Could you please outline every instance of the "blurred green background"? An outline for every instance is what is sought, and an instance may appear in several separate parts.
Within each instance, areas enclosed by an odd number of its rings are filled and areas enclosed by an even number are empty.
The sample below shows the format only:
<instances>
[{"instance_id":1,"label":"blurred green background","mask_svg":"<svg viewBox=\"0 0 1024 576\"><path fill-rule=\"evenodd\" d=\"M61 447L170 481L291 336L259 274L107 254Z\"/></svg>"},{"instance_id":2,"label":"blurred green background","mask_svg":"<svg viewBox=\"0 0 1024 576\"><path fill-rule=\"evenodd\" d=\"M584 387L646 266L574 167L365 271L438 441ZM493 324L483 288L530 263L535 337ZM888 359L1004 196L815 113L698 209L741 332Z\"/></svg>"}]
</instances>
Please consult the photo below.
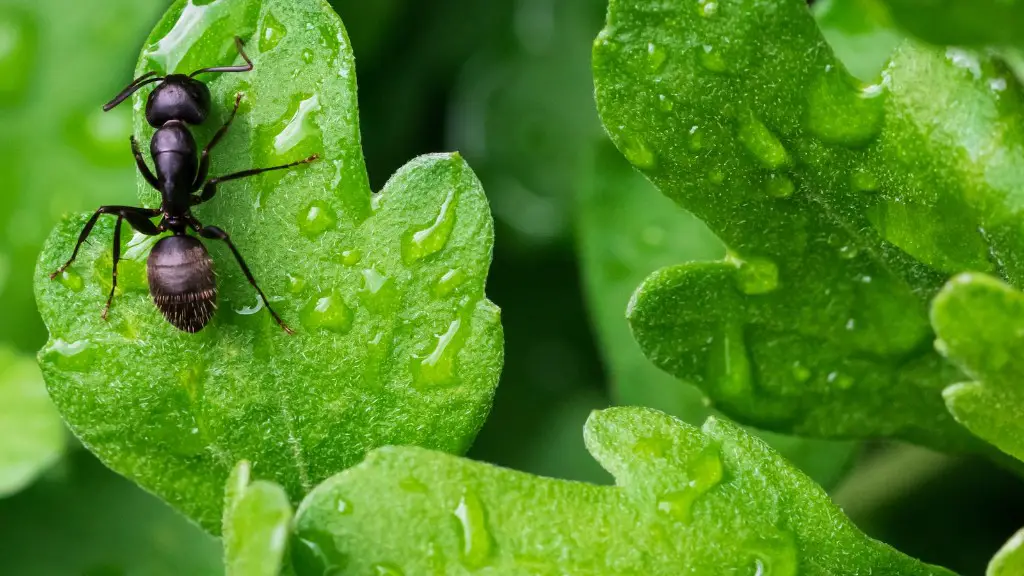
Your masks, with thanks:
<instances>
[{"instance_id":1,"label":"blurred green background","mask_svg":"<svg viewBox=\"0 0 1024 576\"><path fill-rule=\"evenodd\" d=\"M503 309L507 362L492 415L469 456L542 475L597 482L611 481L584 450L581 429L589 411L615 403L645 404L698 422L707 412L697 391L652 368L632 341L623 314L634 286L659 267L691 259L719 257L723 250L714 236L632 171L605 139L595 110L589 60L591 42L603 24L604 0L332 0L349 30L357 59L364 149L375 190L400 166L417 154L459 149L485 184L497 224L495 257L487 295ZM65 213L92 210L99 204L134 203L136 174L127 143L131 119L128 107L104 115L99 107L130 80L139 47L168 2L164 0L0 0L0 362L16 353L29 360L47 339L33 301L31 279L37 251L54 223ZM68 437L49 441L60 454L36 462L38 472L5 486L0 472L0 503L0 574L105 576L221 573L219 544L133 485L108 471ZM854 454L851 447L776 443L831 491L861 528L912 555L969 574L981 574L988 558L1024 520L1024 487L1019 479L984 462L944 456L905 446L868 445ZM873 77L900 36L872 0L836 0L814 6L829 40L857 75ZM12 403L0 412L0 463L26 432L12 424Z\"/></svg>"}]
</instances>

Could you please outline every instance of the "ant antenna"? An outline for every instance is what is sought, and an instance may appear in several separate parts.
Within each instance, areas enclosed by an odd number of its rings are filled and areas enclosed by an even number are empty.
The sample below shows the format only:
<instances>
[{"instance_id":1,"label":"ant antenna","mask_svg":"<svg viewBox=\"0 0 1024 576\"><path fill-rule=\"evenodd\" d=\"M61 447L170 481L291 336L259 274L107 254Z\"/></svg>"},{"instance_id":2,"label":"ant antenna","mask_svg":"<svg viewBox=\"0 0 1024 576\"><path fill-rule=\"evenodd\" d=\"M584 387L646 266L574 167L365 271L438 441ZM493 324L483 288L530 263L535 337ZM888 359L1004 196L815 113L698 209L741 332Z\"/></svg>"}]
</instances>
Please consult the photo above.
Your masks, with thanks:
<instances>
[{"instance_id":1,"label":"ant antenna","mask_svg":"<svg viewBox=\"0 0 1024 576\"><path fill-rule=\"evenodd\" d=\"M246 63L246 65L222 67L211 67L198 70L189 75L192 78L204 73L223 73L246 72L252 71L254 67L253 63L244 50L244 41L236 35L235 42L238 52Z\"/></svg>"},{"instance_id":2,"label":"ant antenna","mask_svg":"<svg viewBox=\"0 0 1024 576\"><path fill-rule=\"evenodd\" d=\"M136 79L111 101L102 107L104 111L108 112L121 103L141 88L149 84L163 80L163 77L158 77L155 72L151 71Z\"/></svg>"}]
</instances>

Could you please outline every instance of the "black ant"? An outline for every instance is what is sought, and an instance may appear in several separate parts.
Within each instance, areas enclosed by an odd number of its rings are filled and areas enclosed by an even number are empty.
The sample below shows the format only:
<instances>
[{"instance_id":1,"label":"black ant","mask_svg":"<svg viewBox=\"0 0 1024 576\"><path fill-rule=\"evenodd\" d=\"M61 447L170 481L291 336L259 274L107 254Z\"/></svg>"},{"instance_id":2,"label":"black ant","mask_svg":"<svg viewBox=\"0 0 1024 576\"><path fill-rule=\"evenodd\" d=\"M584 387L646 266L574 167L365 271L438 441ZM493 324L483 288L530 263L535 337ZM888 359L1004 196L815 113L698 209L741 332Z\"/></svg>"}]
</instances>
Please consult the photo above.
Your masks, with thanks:
<instances>
[{"instance_id":1,"label":"black ant","mask_svg":"<svg viewBox=\"0 0 1024 576\"><path fill-rule=\"evenodd\" d=\"M196 238L187 234L189 228L203 238L223 241L229 247L249 282L256 290L272 317L288 334L294 334L272 308L228 234L216 226L204 226L191 213L192 207L210 200L216 193L218 184L271 171L286 169L318 160L317 155L285 165L244 171L208 180L209 153L227 132L238 111L243 94L238 94L231 115L199 156L196 143L187 125L199 125L205 121L211 108L211 96L208 87L194 77L206 73L250 72L255 67L244 50L242 39L235 37L236 46L246 65L204 68L187 75L173 73L161 78L152 71L136 79L102 109L110 111L146 85L160 82L147 98L146 121L156 129L149 148L157 170L155 176L145 162L135 138L131 136L131 146L140 172L150 185L161 192L162 202L159 209L122 206L101 206L82 229L71 258L49 277L53 280L75 261L81 246L88 238L100 215L113 213L118 216L113 239L113 284L102 315L107 318L117 284L121 225L124 220L136 231L152 237L168 231L174 235L162 238L154 245L147 261L147 273L151 295L156 306L170 323L182 331L194 333L204 328L216 309L217 293L211 258L203 244ZM159 216L161 220L155 226L151 220Z\"/></svg>"}]
</instances>

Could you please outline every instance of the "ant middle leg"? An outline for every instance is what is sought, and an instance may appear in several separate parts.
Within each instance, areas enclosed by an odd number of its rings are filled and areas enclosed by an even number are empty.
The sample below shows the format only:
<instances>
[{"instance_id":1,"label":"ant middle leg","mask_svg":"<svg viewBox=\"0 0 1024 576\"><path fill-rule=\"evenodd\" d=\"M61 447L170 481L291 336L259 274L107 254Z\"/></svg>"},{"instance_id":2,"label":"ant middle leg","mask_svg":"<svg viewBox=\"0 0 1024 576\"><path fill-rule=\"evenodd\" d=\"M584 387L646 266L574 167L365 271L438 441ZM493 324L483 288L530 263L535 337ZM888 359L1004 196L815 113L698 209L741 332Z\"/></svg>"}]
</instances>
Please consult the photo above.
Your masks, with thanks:
<instances>
[{"instance_id":1,"label":"ant middle leg","mask_svg":"<svg viewBox=\"0 0 1024 576\"><path fill-rule=\"evenodd\" d=\"M203 238L219 240L225 242L235 257L236 260L251 286L253 286L272 317L283 330L290 335L294 334L294 331L286 325L280 317L273 309L264 293L257 283L253 275L244 260L241 254L237 249L226 232L215 226L203 226L196 218L191 218L189 222L191 227Z\"/></svg>"},{"instance_id":2,"label":"ant middle leg","mask_svg":"<svg viewBox=\"0 0 1024 576\"><path fill-rule=\"evenodd\" d=\"M234 120L240 107L240 103L243 97L243 93L238 93L236 96L234 107L228 119L215 134L202 152L199 166L193 186L194 191L199 189L207 179L210 165L209 153L215 147L227 132Z\"/></svg>"},{"instance_id":3,"label":"ant middle leg","mask_svg":"<svg viewBox=\"0 0 1024 576\"><path fill-rule=\"evenodd\" d=\"M146 163L134 134L130 139L133 154L135 158L137 165L139 171L150 185L159 191L160 188L159 182Z\"/></svg>"},{"instance_id":4,"label":"ant middle leg","mask_svg":"<svg viewBox=\"0 0 1024 576\"><path fill-rule=\"evenodd\" d=\"M128 221L135 230L147 235L157 235L162 231L149 220L161 214L160 209L152 209L124 206L100 206L87 222L81 231L75 247L69 260L56 271L50 275L50 279L54 280L68 268L76 259L82 244L87 240L100 216L104 214L117 214L119 218L119 224L122 218Z\"/></svg>"},{"instance_id":5,"label":"ant middle leg","mask_svg":"<svg viewBox=\"0 0 1024 576\"><path fill-rule=\"evenodd\" d=\"M307 158L280 166L247 170L225 176L214 178L207 181L203 187L201 195L197 198L193 197L193 205L201 204L211 199L215 196L218 185L229 181L253 176L268 172L289 169L304 164L308 164L314 162L319 159L319 155L315 154Z\"/></svg>"},{"instance_id":6,"label":"ant middle leg","mask_svg":"<svg viewBox=\"0 0 1024 576\"><path fill-rule=\"evenodd\" d=\"M121 230L123 221L128 220L130 226L134 229L144 234L151 236L157 235L163 231L162 226L154 227L151 221L137 214L123 213L118 215L114 230L112 250L112 285L101 317L106 321L115 294L118 278L118 264L120 259L121 247Z\"/></svg>"}]
</instances>

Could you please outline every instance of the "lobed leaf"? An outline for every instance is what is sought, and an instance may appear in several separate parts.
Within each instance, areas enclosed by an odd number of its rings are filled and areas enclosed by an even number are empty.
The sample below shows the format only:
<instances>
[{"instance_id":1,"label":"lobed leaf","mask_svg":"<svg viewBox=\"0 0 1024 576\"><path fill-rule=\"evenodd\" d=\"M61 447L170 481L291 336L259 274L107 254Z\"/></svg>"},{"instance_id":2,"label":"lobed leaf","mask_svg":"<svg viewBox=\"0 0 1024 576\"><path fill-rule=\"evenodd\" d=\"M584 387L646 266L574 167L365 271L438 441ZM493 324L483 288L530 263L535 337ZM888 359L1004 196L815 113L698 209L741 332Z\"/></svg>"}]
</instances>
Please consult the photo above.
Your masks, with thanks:
<instances>
[{"instance_id":1,"label":"lobed leaf","mask_svg":"<svg viewBox=\"0 0 1024 576\"><path fill-rule=\"evenodd\" d=\"M636 292L629 313L634 334L647 356L663 369L699 384L718 408L746 423L795 434L836 438L873 436L896 437L953 450L979 447L946 412L938 392L961 375L932 350L927 305L947 275L964 270L992 270L1015 282L1021 282L1021 251L1013 189L1024 173L1024 128L1018 121L1022 102L1020 85L1000 64L963 52L950 55L908 43L897 50L881 84L865 87L850 76L825 43L804 2L796 0L724 0L720 2L612 0L607 26L594 45L594 65L599 108L606 127L621 152L668 196L706 222L730 250L725 260L668 267L650 276Z\"/></svg>"},{"instance_id":2,"label":"lobed leaf","mask_svg":"<svg viewBox=\"0 0 1024 576\"><path fill-rule=\"evenodd\" d=\"M0 345L0 452L0 498L12 495L27 486L41 473L51 466L60 458L65 446L65 430L61 418L47 395L38 366L31 358L22 356Z\"/></svg>"},{"instance_id":3,"label":"lobed leaf","mask_svg":"<svg viewBox=\"0 0 1024 576\"><path fill-rule=\"evenodd\" d=\"M963 370L973 381L951 385L942 392L947 406L957 421L979 437L1019 460L1024 460L1024 428L1020 416L1024 403L1024 390L1020 387L1024 378L1024 360L1021 355L1024 344L1024 295L998 279L978 274L964 274L952 279L934 301L931 316L938 338L936 348Z\"/></svg>"},{"instance_id":4,"label":"lobed leaf","mask_svg":"<svg viewBox=\"0 0 1024 576\"><path fill-rule=\"evenodd\" d=\"M250 482L251 464L245 460L237 464L228 479L225 494L223 529L225 552L226 575L231 576L278 576L281 572L292 515L292 510L287 494L280 485L265 481Z\"/></svg>"},{"instance_id":5,"label":"lobed leaf","mask_svg":"<svg viewBox=\"0 0 1024 576\"><path fill-rule=\"evenodd\" d=\"M590 453L616 478L616 487L605 487L538 477L415 448L383 448L369 454L365 462L325 482L307 497L297 512L296 570L300 574L342 574L467 574L479 571L504 574L679 574L682 566L689 574L755 573L777 575L850 573L950 575L947 570L923 564L861 534L828 499L823 491L762 443L728 422L710 418L700 430L649 408L618 408L592 414L584 433Z\"/></svg>"},{"instance_id":6,"label":"lobed leaf","mask_svg":"<svg viewBox=\"0 0 1024 576\"><path fill-rule=\"evenodd\" d=\"M243 36L256 66L253 73L209 76L216 114L195 134L205 144L226 117L237 93L245 94L239 117L212 156L214 177L253 167L275 165L319 153L322 160L307 167L225 184L215 199L195 210L200 220L228 231L278 312L299 334L288 337L271 320L223 244L208 245L218 274L220 308L211 325L196 336L178 332L165 322L150 301L144 269L151 240L137 236L128 242L109 323L98 315L110 286L112 220L102 222L62 282L51 282L46 275L69 256L86 215L69 218L55 229L41 256L36 278L38 304L52 336L39 357L50 392L75 434L109 466L151 490L213 532L219 531L224 481L238 460L252 461L254 478L275 480L297 501L321 480L361 460L366 451L382 444L413 444L451 452L465 451L488 413L502 363L499 311L483 295L491 253L493 224L480 183L457 153L418 158L399 171L379 194L371 194L360 149L353 56L341 21L322 0L223 0L175 2L151 36L137 71L186 71L238 61L231 38ZM141 115L145 90L135 96L137 137L146 142L152 132ZM140 197L146 206L158 206L159 196L140 179Z\"/></svg>"}]
</instances>

